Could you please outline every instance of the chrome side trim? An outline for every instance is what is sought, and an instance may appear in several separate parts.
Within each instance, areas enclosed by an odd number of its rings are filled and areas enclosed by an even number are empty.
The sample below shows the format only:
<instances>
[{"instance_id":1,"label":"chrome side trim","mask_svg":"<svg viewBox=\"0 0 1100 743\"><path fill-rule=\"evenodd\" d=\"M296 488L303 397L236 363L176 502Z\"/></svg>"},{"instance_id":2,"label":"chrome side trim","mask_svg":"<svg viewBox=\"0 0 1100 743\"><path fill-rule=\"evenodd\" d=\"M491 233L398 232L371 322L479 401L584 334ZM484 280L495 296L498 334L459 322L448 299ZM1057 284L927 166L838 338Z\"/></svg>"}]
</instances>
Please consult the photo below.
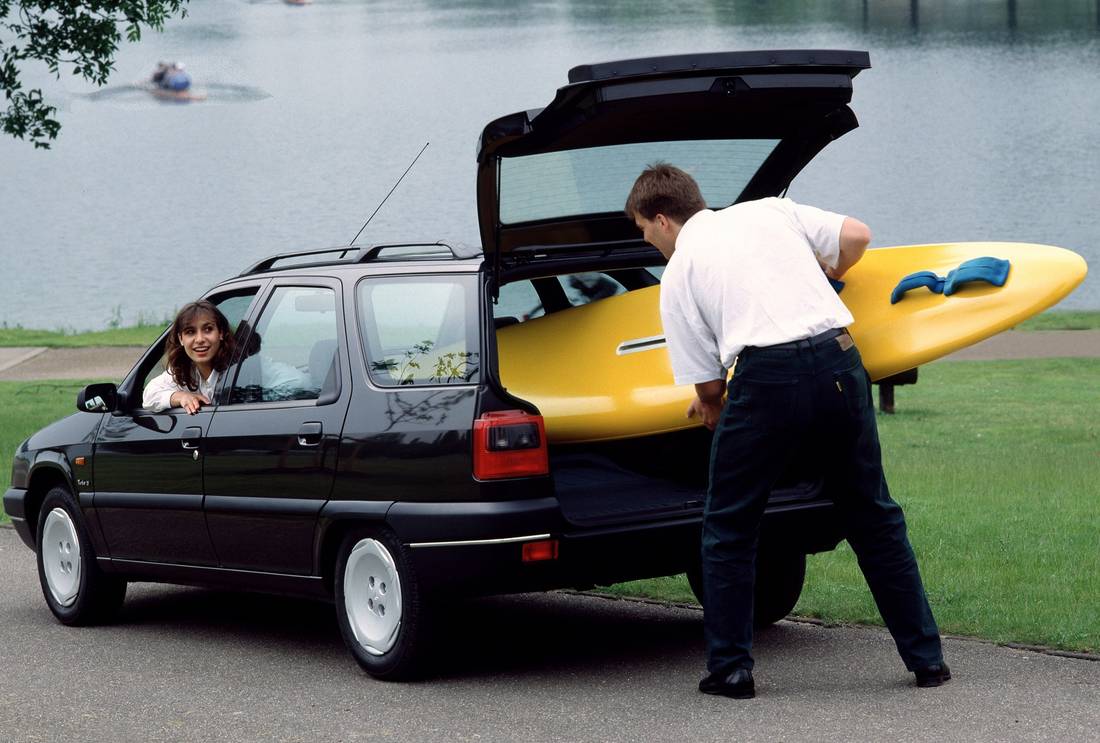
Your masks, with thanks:
<instances>
[{"instance_id":1,"label":"chrome side trim","mask_svg":"<svg viewBox=\"0 0 1100 743\"><path fill-rule=\"evenodd\" d=\"M101 560L120 566L154 566L161 567L182 568L199 572L258 576L266 576L304 579L312 581L324 580L322 576L307 575L227 568L214 566L192 565L173 563L165 563L157 561L134 560L130 559L101 557L97 556L97 561Z\"/></svg>"},{"instance_id":2,"label":"chrome side trim","mask_svg":"<svg viewBox=\"0 0 1100 743\"><path fill-rule=\"evenodd\" d=\"M551 534L536 534L524 536L493 539L429 542L411 543L408 546L412 548L431 547L462 546L514 543L531 541L551 538Z\"/></svg>"},{"instance_id":3,"label":"chrome side trim","mask_svg":"<svg viewBox=\"0 0 1100 743\"><path fill-rule=\"evenodd\" d=\"M665 336L654 336L634 339L621 342L615 351L618 356L666 347L667 344Z\"/></svg>"}]
</instances>

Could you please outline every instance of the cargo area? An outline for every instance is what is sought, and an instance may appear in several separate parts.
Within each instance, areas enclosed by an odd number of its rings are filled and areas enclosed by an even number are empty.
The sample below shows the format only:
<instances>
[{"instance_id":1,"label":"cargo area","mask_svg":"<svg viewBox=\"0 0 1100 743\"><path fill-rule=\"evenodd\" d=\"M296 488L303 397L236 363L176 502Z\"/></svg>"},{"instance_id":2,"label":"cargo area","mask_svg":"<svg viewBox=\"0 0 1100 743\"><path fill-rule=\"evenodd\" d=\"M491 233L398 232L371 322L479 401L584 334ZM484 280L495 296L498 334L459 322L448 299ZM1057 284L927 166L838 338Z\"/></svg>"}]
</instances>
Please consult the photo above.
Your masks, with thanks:
<instances>
[{"instance_id":1,"label":"cargo area","mask_svg":"<svg viewBox=\"0 0 1100 743\"><path fill-rule=\"evenodd\" d=\"M590 283L617 281L618 292L608 297L587 297L566 291L574 282L569 275L516 282L503 287L500 303L493 306L498 343L508 335L498 357L500 379L511 394L535 404L546 420L549 442L550 473L563 514L571 524L590 528L694 516L701 514L706 494L712 433L701 426L683 427L687 402L695 393L690 386L675 387L675 394L685 398L672 400L663 389L673 387L663 348L644 353L614 353L624 336L660 334L659 316L645 318L654 328L633 328L642 315L654 315L657 307L635 302L648 292L623 290L633 274L620 271L601 273L577 274ZM640 401L639 388L647 388L649 395L665 399L667 429L641 435L582 441L586 432L574 426L569 437L555 436L556 415L589 421L600 435L645 404L630 406L630 400ZM822 497L820 469L809 456L796 456L772 493L768 510L783 510ZM600 412L599 407L612 391L635 393ZM546 299L557 294L570 300L554 307ZM583 418L576 413L588 407L595 412ZM604 349L606 355L596 355L595 349Z\"/></svg>"},{"instance_id":2,"label":"cargo area","mask_svg":"<svg viewBox=\"0 0 1100 743\"><path fill-rule=\"evenodd\" d=\"M550 446L550 465L556 493L567 520L579 526L593 526L670 518L702 512L707 486L711 433L699 427L665 434L616 441ZM819 468L810 455L794 457L788 469L776 484L769 499L768 510L777 513L823 499L823 485Z\"/></svg>"},{"instance_id":3,"label":"cargo area","mask_svg":"<svg viewBox=\"0 0 1100 743\"><path fill-rule=\"evenodd\" d=\"M702 509L706 488L710 433L701 427L665 434L616 441L550 446L550 466L556 493L565 516L571 523L587 526L647 520L686 514L697 514Z\"/></svg>"}]
</instances>

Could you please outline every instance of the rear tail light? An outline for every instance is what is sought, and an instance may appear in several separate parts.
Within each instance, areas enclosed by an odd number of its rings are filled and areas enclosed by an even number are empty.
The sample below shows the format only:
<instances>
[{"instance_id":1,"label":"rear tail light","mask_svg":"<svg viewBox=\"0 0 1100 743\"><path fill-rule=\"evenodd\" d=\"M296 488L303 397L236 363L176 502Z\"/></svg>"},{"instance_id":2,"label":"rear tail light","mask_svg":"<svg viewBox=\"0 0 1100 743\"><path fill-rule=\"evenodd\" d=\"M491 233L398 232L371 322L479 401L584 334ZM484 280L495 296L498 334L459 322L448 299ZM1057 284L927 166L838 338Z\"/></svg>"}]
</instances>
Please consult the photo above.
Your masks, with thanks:
<instances>
[{"instance_id":1,"label":"rear tail light","mask_svg":"<svg viewBox=\"0 0 1100 743\"><path fill-rule=\"evenodd\" d=\"M480 480L495 479L548 474L548 457L544 424L542 416L529 414L519 410L487 412L474 421L474 476Z\"/></svg>"},{"instance_id":2,"label":"rear tail light","mask_svg":"<svg viewBox=\"0 0 1100 743\"><path fill-rule=\"evenodd\" d=\"M553 540L542 540L523 544L522 549L522 562L533 562L558 560L559 546L558 540Z\"/></svg>"}]
</instances>

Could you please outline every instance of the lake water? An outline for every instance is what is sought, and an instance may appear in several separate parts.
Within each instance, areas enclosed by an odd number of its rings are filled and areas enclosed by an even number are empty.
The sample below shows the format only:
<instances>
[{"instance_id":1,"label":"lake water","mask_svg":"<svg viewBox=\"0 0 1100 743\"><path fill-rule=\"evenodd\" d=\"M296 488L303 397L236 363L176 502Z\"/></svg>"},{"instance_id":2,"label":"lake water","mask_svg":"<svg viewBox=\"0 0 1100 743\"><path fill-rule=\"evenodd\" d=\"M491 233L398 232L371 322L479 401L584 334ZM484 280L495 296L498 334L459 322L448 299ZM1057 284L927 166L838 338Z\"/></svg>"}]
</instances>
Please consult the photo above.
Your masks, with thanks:
<instances>
[{"instance_id":1,"label":"lake water","mask_svg":"<svg viewBox=\"0 0 1100 743\"><path fill-rule=\"evenodd\" d=\"M56 82L44 71L28 67L25 83L42 86L60 110L62 134L50 152L0 137L0 324L87 330L141 318L159 320L215 283L271 253L347 244L425 142L432 145L360 238L361 243L395 240L478 242L474 203L475 143L483 125L497 116L547 104L573 65L646 55L775 48L869 49L873 68L858 75L852 105L862 126L828 147L793 183L792 198L859 217L873 227L876 245L973 240L1014 240L1062 245L1083 254L1095 271L1060 307L1100 310L1100 135L1100 0L977 2L801 2L719 1L686 5L651 2L504 2L316 1L310 6L194 0L188 17L121 49L110 85L100 92L69 75ZM159 102L131 86L149 74L158 59L182 59L209 100L185 105Z\"/></svg>"}]
</instances>

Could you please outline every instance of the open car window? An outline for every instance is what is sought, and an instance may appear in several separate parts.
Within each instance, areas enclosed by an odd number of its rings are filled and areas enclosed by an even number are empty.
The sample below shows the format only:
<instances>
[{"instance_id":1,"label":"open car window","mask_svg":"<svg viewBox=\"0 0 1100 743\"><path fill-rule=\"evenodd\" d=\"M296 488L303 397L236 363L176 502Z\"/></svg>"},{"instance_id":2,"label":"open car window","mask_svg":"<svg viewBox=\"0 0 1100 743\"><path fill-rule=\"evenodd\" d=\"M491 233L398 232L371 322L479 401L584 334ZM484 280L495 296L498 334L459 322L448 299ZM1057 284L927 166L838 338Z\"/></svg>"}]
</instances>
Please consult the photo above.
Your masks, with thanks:
<instances>
[{"instance_id":1,"label":"open car window","mask_svg":"<svg viewBox=\"0 0 1100 743\"><path fill-rule=\"evenodd\" d=\"M243 289L238 289L223 294L213 295L207 298L226 316L230 328L235 334L239 329L240 325L260 288L258 287L250 287ZM159 362L155 363L147 370L142 379L142 389L165 370L166 359L165 355L166 337L159 342L160 350Z\"/></svg>"}]
</instances>

